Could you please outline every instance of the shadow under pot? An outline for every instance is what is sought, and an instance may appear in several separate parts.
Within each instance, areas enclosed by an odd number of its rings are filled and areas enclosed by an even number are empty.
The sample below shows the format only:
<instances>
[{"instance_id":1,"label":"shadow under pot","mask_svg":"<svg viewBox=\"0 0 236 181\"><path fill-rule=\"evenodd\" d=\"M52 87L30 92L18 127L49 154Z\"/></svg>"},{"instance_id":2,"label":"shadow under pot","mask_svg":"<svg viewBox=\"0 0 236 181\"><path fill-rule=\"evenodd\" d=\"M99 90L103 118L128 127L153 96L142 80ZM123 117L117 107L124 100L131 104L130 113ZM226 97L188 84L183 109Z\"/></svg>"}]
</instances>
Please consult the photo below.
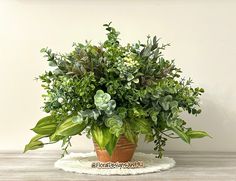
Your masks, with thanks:
<instances>
[{"instance_id":1,"label":"shadow under pot","mask_svg":"<svg viewBox=\"0 0 236 181\"><path fill-rule=\"evenodd\" d=\"M137 144L132 143L129 141L127 139L124 135L121 135L117 143L112 155L110 156L106 150L104 149L100 149L100 148L95 141L93 141L94 143L95 150L97 155L98 161L103 162L126 162L131 161L132 158L136 149L137 145Z\"/></svg>"}]
</instances>

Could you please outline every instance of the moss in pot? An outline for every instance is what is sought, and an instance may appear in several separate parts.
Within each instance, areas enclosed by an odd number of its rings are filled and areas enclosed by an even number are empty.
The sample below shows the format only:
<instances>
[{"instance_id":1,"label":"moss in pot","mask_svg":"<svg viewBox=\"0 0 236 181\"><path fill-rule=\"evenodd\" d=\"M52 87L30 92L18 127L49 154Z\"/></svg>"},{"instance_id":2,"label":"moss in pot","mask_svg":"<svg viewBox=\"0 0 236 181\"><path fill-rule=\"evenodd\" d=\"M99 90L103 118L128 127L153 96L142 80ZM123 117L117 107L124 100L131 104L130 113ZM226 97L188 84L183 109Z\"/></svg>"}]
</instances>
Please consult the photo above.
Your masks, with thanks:
<instances>
[{"instance_id":1,"label":"moss in pot","mask_svg":"<svg viewBox=\"0 0 236 181\"><path fill-rule=\"evenodd\" d=\"M43 53L52 69L39 76L43 89L47 92L43 95L44 103L43 110L49 115L39 120L35 127L32 129L36 134L25 147L24 151L33 150L44 147L44 145L62 142L63 156L67 151L68 147L71 146L70 140L74 136L84 134L93 139L97 155L99 161L125 162L131 160L136 147L139 135L144 135L147 142L154 142L154 151L160 159L163 155L164 149L167 139L176 138L181 138L185 143L190 143L191 139L208 136L207 132L194 130L186 126L186 122L179 115L186 110L190 114L197 115L202 111L199 107L199 97L205 91L201 88L197 87L192 87L192 83L191 79L186 80L180 77L181 69L176 67L173 60L168 60L164 58L162 52L170 44L161 44L155 35L153 38L148 37L146 43L140 43L128 44L124 46L120 44L119 33L110 23L104 25L107 31L107 39L102 43L95 45L87 41L83 44L79 43L74 43L72 52L64 54L54 53L49 48L44 48L40 51ZM48 142L43 142L44 138L48 138Z\"/></svg>"}]
</instances>

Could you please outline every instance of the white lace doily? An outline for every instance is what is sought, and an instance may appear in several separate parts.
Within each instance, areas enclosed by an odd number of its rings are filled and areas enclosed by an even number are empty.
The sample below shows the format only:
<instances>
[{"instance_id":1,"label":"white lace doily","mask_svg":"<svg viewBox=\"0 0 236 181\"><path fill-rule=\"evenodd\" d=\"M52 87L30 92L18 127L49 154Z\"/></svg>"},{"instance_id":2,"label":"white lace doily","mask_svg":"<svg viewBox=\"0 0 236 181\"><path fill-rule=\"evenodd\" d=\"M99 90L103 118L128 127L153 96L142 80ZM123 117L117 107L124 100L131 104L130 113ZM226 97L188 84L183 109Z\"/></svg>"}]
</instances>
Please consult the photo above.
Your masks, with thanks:
<instances>
[{"instance_id":1,"label":"white lace doily","mask_svg":"<svg viewBox=\"0 0 236 181\"><path fill-rule=\"evenodd\" d=\"M161 159L155 158L155 154L147 154L139 152L135 153L133 157L133 160L138 161L143 161L144 163L144 168L124 169L114 168L116 169L105 169L93 168L91 167L92 163L97 161L96 153L94 152L90 152L92 153L71 153L60 159L55 162L55 167L63 170L69 172L74 172L83 174L104 175L132 175L157 172L161 170L166 170L170 168L174 167L175 163L174 159L166 157L164 157Z\"/></svg>"}]
</instances>

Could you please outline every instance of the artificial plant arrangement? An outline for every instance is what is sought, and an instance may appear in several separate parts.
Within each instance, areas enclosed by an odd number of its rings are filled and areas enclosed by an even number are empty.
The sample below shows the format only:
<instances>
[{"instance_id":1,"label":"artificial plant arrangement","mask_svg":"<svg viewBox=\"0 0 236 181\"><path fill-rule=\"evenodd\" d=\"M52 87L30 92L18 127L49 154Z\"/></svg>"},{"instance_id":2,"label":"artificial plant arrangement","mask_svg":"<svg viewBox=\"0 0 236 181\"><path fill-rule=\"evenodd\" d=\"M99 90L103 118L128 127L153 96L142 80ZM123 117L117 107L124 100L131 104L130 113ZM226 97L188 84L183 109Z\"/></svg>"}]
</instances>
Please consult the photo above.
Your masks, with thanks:
<instances>
[{"instance_id":1,"label":"artificial plant arrangement","mask_svg":"<svg viewBox=\"0 0 236 181\"><path fill-rule=\"evenodd\" d=\"M191 79L186 80L180 77L181 73L181 69L176 67L173 60L168 60L164 58L162 52L170 44L161 44L158 38L148 36L146 43L140 43L128 44L124 46L120 44L119 33L110 23L104 25L107 31L107 39L102 43L95 45L88 41L84 44L78 43L73 44L73 51L67 54L53 53L51 49L45 48L41 50L50 65L53 69L42 74L38 77L42 82L42 86L46 92L43 96L44 100L43 110L49 115L39 120L35 127L32 129L36 134L25 147L25 151L41 148L47 144L51 144L62 141L63 154L67 152L67 148L72 145L70 141L73 136L84 134L93 139L100 149L105 150L111 156L121 135L125 137L130 143L137 144L139 134L144 135L147 142L154 142L154 148L158 157L162 157L167 138L181 138L185 143L190 143L191 139L209 136L205 131L196 131L186 126L186 121L181 118L180 114L185 111L196 116L201 112L199 105L199 97L205 91L200 87L193 88Z\"/></svg>"}]
</instances>

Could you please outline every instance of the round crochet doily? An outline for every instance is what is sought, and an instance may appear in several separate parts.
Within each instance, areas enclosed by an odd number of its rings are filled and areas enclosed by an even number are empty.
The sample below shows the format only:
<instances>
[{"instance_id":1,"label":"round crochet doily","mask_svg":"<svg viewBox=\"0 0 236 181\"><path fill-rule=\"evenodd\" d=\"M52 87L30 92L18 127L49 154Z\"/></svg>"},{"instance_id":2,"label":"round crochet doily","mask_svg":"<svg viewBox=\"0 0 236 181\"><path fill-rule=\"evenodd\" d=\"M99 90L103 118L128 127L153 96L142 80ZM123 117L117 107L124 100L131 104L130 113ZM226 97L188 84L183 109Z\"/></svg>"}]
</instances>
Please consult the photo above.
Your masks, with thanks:
<instances>
[{"instance_id":1,"label":"round crochet doily","mask_svg":"<svg viewBox=\"0 0 236 181\"><path fill-rule=\"evenodd\" d=\"M164 157L161 159L155 158L155 154L147 154L139 152L135 153L132 161L143 161L145 167L141 168L127 169L122 168L122 169L118 168L112 169L105 169L93 168L91 167L92 163L97 161L96 153L94 152L90 152L92 153L71 153L60 159L55 162L55 167L63 170L69 172L74 172L83 174L104 175L132 175L157 172L162 170L166 170L173 167L175 163L174 159L166 157Z\"/></svg>"}]
</instances>

